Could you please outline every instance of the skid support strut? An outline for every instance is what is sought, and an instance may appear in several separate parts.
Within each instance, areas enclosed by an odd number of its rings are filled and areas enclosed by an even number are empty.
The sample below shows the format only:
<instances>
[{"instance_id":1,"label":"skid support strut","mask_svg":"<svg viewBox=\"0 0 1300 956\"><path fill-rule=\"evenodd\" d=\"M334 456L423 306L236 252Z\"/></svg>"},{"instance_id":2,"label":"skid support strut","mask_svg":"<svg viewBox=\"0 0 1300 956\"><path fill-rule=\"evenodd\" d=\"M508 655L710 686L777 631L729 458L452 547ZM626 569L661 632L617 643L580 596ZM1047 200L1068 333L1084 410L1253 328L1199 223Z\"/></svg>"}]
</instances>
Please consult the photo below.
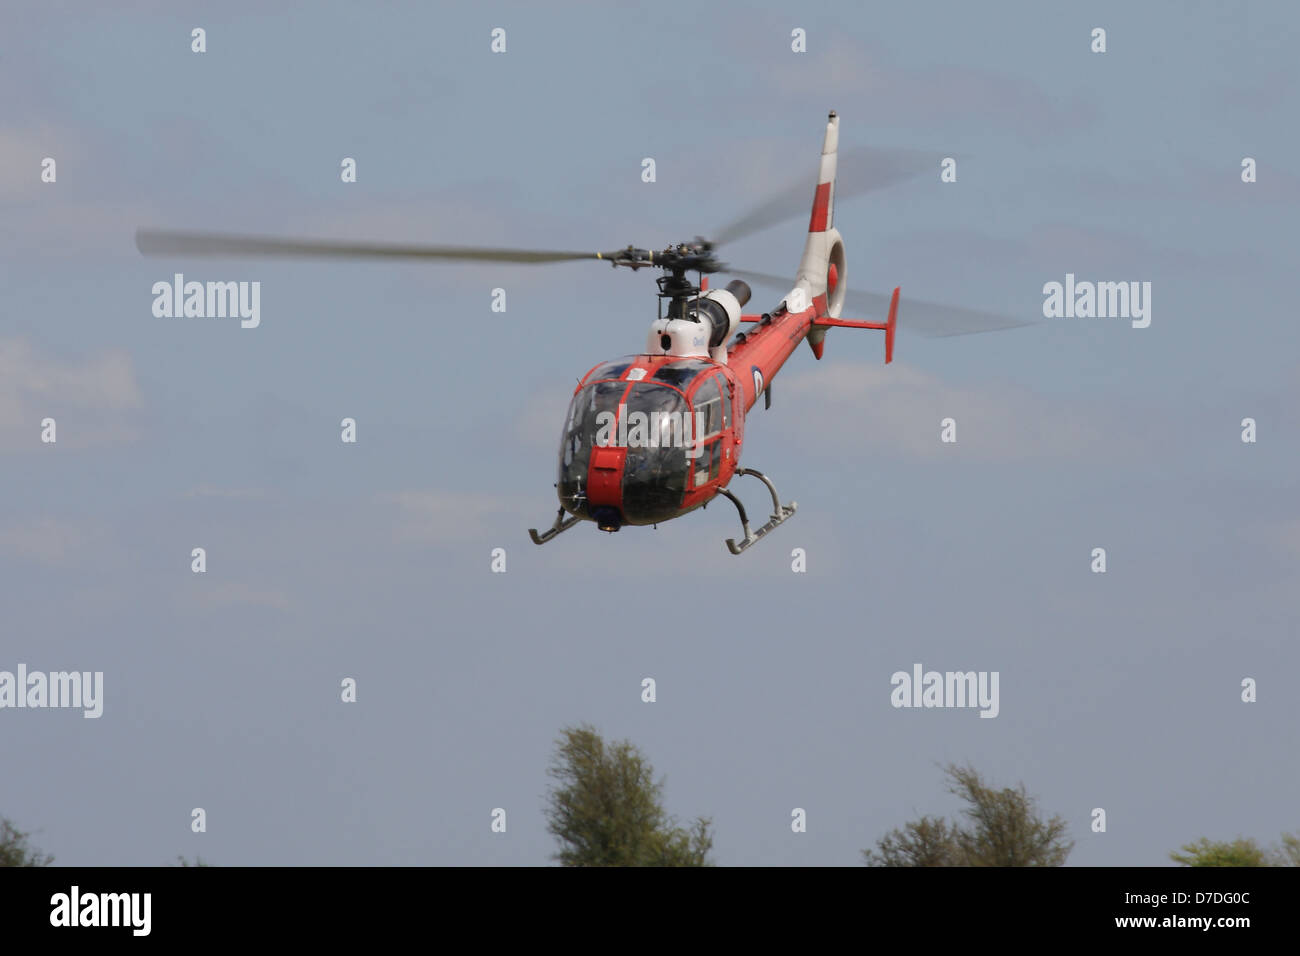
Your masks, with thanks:
<instances>
[{"instance_id":1,"label":"skid support strut","mask_svg":"<svg viewBox=\"0 0 1300 956\"><path fill-rule=\"evenodd\" d=\"M798 504L792 501L788 506L782 506L779 502L778 494L773 484L765 475L755 469L739 468L735 472L736 476L750 475L758 478L765 484L772 498L773 514L765 524L756 531L752 531L743 505L730 491L723 489L719 492L728 498L737 508L741 519L744 538L738 545L734 539L727 539L726 544L732 554L738 555L778 526L783 523L795 513Z\"/></svg>"},{"instance_id":2,"label":"skid support strut","mask_svg":"<svg viewBox=\"0 0 1300 956\"><path fill-rule=\"evenodd\" d=\"M530 537L535 544L542 545L550 541L583 519L575 515L567 515L562 507L557 513L557 517L552 527L540 535L536 529L529 529Z\"/></svg>"}]
</instances>

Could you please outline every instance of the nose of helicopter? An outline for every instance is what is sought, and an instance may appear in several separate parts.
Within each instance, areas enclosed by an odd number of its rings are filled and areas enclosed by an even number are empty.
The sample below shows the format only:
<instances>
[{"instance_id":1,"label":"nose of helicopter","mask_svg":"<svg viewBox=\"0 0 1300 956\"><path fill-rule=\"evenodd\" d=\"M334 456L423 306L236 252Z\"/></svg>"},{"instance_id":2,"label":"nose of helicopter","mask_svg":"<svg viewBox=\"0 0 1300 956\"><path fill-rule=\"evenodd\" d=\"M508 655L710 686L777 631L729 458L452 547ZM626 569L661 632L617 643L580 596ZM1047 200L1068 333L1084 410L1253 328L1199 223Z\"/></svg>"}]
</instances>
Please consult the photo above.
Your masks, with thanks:
<instances>
[{"instance_id":1,"label":"nose of helicopter","mask_svg":"<svg viewBox=\"0 0 1300 956\"><path fill-rule=\"evenodd\" d=\"M628 451L627 447L594 447L591 454L588 477L588 499L592 515L601 531L616 532L624 522L622 511L622 493L623 475Z\"/></svg>"},{"instance_id":2,"label":"nose of helicopter","mask_svg":"<svg viewBox=\"0 0 1300 956\"><path fill-rule=\"evenodd\" d=\"M616 531L624 525L650 525L670 519L681 511L692 460L686 448L692 433L689 403L677 385L643 381L644 369L636 379L602 379L578 389L571 403L559 451L557 494L562 508L572 514L595 522L605 531ZM591 374L621 374L637 360L635 356L607 368L601 367Z\"/></svg>"}]
</instances>

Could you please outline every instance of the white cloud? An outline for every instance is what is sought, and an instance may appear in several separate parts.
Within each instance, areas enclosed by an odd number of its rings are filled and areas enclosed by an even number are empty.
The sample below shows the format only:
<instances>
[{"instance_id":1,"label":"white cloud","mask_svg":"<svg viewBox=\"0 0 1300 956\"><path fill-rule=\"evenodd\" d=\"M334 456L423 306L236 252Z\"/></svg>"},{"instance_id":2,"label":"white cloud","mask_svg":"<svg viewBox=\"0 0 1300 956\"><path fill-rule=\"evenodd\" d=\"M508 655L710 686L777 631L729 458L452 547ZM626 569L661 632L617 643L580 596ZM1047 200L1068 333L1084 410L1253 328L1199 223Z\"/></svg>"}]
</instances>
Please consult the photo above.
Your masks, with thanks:
<instances>
[{"instance_id":1,"label":"white cloud","mask_svg":"<svg viewBox=\"0 0 1300 956\"><path fill-rule=\"evenodd\" d=\"M399 521L393 533L398 540L431 543L481 539L506 522L524 524L526 511L525 503L510 497L477 492L454 492L442 490L409 490L379 494L376 499L379 503L395 506L399 513Z\"/></svg>"},{"instance_id":2,"label":"white cloud","mask_svg":"<svg viewBox=\"0 0 1300 956\"><path fill-rule=\"evenodd\" d=\"M79 448L132 440L138 436L130 421L130 413L142 405L142 397L129 353L116 348L82 360L69 360L42 355L27 341L15 338L0 338L0 453L42 449L40 421L49 416L57 421L57 447Z\"/></svg>"},{"instance_id":3,"label":"white cloud","mask_svg":"<svg viewBox=\"0 0 1300 956\"><path fill-rule=\"evenodd\" d=\"M0 168L6 172L0 179L0 200L9 201L34 198L43 191L58 190L59 165L65 161L70 164L82 152L74 137L65 130L59 130L47 123L27 129L12 128L0 129ZM47 156L56 160L56 182L52 184L41 182L42 162Z\"/></svg>"},{"instance_id":4,"label":"white cloud","mask_svg":"<svg viewBox=\"0 0 1300 956\"><path fill-rule=\"evenodd\" d=\"M521 444L540 451L544 450L556 453L560 444L561 433L565 424L565 416L574 391L571 386L547 386L533 393L524 405L515 421L515 435Z\"/></svg>"},{"instance_id":5,"label":"white cloud","mask_svg":"<svg viewBox=\"0 0 1300 956\"><path fill-rule=\"evenodd\" d=\"M104 552L105 534L96 526L48 517L39 517L25 520L0 529L0 556L13 558L50 567L70 567L84 560L112 560Z\"/></svg>"},{"instance_id":6,"label":"white cloud","mask_svg":"<svg viewBox=\"0 0 1300 956\"><path fill-rule=\"evenodd\" d=\"M1300 559L1300 519L1294 519L1282 522L1275 527L1270 535L1275 545L1283 554L1292 559Z\"/></svg>"},{"instance_id":7,"label":"white cloud","mask_svg":"<svg viewBox=\"0 0 1300 956\"><path fill-rule=\"evenodd\" d=\"M236 581L212 582L204 581L189 590L188 597L194 604L206 608L217 608L233 606L257 606L286 611L291 609L292 603L289 597L280 590L261 588L254 585Z\"/></svg>"},{"instance_id":8,"label":"white cloud","mask_svg":"<svg viewBox=\"0 0 1300 956\"><path fill-rule=\"evenodd\" d=\"M156 220L159 214L150 201L122 198L111 175L104 170L93 146L85 142L79 132L44 124L0 129L0 168L6 172L0 179L0 202L5 202L5 229L0 230L0 252L17 258L78 256L90 253L137 257L133 236L138 225ZM41 180L44 159L54 158L56 179L52 184Z\"/></svg>"},{"instance_id":9,"label":"white cloud","mask_svg":"<svg viewBox=\"0 0 1300 956\"><path fill-rule=\"evenodd\" d=\"M224 488L203 484L184 492L182 496L188 498L200 497L207 498L236 499L259 499L265 497L266 493L260 489Z\"/></svg>"},{"instance_id":10,"label":"white cloud","mask_svg":"<svg viewBox=\"0 0 1300 956\"><path fill-rule=\"evenodd\" d=\"M915 125L949 129L976 122L985 129L1010 130L1038 138L1063 128L1077 129L1093 125L1100 114L1095 104L1078 96L1057 96L1012 73L967 66L905 67L873 52L865 52L849 36L831 36L825 53L813 58L787 56L774 58L765 78L783 95L825 94L827 90L854 90L859 96L859 111L845 119L864 131L886 125Z\"/></svg>"},{"instance_id":11,"label":"white cloud","mask_svg":"<svg viewBox=\"0 0 1300 956\"><path fill-rule=\"evenodd\" d=\"M971 387L952 385L914 367L896 361L890 365L862 363L838 364L780 377L779 389L796 396L815 410L798 426L801 432L811 429L828 441L846 438L922 458L933 458L956 451L982 460L1031 459L1080 456L1095 448L1100 440L1115 440L1090 422L1081 421L1076 408L1068 409L1020 387L1009 385ZM940 422L947 417L956 420L957 447L940 442Z\"/></svg>"}]
</instances>

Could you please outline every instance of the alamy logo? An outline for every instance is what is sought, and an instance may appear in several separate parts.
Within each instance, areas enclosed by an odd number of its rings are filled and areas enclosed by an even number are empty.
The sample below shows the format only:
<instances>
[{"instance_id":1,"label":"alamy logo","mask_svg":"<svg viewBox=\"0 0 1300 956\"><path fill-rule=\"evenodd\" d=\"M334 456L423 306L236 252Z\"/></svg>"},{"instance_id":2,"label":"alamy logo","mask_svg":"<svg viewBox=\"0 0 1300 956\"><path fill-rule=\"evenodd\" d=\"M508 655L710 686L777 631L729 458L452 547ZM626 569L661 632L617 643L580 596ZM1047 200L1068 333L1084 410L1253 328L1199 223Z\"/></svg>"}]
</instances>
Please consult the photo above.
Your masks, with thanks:
<instances>
[{"instance_id":1,"label":"alamy logo","mask_svg":"<svg viewBox=\"0 0 1300 956\"><path fill-rule=\"evenodd\" d=\"M260 323L260 281L199 282L195 281L185 282L183 274L176 273L172 283L160 281L153 284L151 292L155 297L152 308L153 316L162 318L183 317L208 318L240 317L242 328L256 328Z\"/></svg>"},{"instance_id":2,"label":"alamy logo","mask_svg":"<svg viewBox=\"0 0 1300 956\"><path fill-rule=\"evenodd\" d=\"M0 708L82 708L84 718L99 718L103 711L103 672L28 672L25 664L20 663L16 672L0 671Z\"/></svg>"},{"instance_id":3,"label":"alamy logo","mask_svg":"<svg viewBox=\"0 0 1300 956\"><path fill-rule=\"evenodd\" d=\"M149 936L151 929L151 893L81 893L77 885L72 885L69 893L56 893L51 898L50 924L55 927L131 927L135 936Z\"/></svg>"},{"instance_id":4,"label":"alamy logo","mask_svg":"<svg viewBox=\"0 0 1300 956\"><path fill-rule=\"evenodd\" d=\"M626 405L620 404L615 427L616 415L611 411L601 411L596 415L597 431L594 442L597 447L683 447L687 458L694 459L702 455L703 445L691 440L691 416L689 412L673 411L669 412L653 411L648 413L637 410L628 413ZM694 414L694 435L704 435L706 413L697 410Z\"/></svg>"},{"instance_id":5,"label":"alamy logo","mask_svg":"<svg viewBox=\"0 0 1300 956\"><path fill-rule=\"evenodd\" d=\"M1074 273L1066 273L1065 283L1049 282L1043 286L1044 301L1043 314L1045 318L1130 318L1132 328L1147 328L1151 321L1151 281L1107 282L1075 281Z\"/></svg>"},{"instance_id":6,"label":"alamy logo","mask_svg":"<svg viewBox=\"0 0 1300 956\"><path fill-rule=\"evenodd\" d=\"M980 718L995 718L999 712L999 672L942 672L932 671L924 672L921 663L915 663L911 673L897 671L891 676L891 705L896 708L918 707L933 708L981 708Z\"/></svg>"}]
</instances>

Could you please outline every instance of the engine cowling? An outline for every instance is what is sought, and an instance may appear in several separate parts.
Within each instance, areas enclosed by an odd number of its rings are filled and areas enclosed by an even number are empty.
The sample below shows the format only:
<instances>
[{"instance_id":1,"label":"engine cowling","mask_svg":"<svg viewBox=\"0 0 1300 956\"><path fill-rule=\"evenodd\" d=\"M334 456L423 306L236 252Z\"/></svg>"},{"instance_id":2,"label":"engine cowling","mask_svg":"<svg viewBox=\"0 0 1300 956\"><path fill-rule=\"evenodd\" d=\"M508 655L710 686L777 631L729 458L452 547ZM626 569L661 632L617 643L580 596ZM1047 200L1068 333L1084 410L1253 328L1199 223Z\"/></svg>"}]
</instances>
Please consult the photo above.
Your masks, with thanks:
<instances>
[{"instance_id":1,"label":"engine cowling","mask_svg":"<svg viewBox=\"0 0 1300 956\"><path fill-rule=\"evenodd\" d=\"M688 304L683 318L663 318L653 323L647 340L647 353L680 357L709 357L726 364L726 344L739 323L742 308L749 301L751 293L749 285L741 280L733 280L724 288L711 290L692 300Z\"/></svg>"}]
</instances>

